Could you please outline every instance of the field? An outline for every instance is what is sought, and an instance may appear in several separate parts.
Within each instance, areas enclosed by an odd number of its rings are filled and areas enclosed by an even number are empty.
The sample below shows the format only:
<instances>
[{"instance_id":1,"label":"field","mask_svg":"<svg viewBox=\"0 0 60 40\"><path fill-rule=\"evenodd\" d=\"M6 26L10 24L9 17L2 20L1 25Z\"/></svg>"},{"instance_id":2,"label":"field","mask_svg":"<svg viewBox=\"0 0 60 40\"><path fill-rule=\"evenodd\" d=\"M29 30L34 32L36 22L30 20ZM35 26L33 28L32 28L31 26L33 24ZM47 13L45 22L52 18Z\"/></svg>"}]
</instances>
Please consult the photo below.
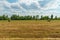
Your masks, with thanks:
<instances>
[{"instance_id":1,"label":"field","mask_svg":"<svg viewBox=\"0 0 60 40\"><path fill-rule=\"evenodd\" d=\"M52 20L51 22L47 22L47 20L15 20L10 22L6 21L0 21L0 38L60 38L60 20Z\"/></svg>"}]
</instances>

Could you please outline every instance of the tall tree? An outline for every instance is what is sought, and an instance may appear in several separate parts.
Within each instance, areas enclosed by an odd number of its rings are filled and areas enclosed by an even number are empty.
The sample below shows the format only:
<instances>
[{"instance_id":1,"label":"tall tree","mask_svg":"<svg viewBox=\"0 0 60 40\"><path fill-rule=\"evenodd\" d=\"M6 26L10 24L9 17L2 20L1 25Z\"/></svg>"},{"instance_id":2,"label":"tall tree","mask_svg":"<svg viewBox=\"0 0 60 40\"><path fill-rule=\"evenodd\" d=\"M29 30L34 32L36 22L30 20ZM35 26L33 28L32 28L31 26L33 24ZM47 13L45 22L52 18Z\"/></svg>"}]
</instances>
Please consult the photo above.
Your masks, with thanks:
<instances>
[{"instance_id":1,"label":"tall tree","mask_svg":"<svg viewBox=\"0 0 60 40\"><path fill-rule=\"evenodd\" d=\"M56 15L54 19L57 20L58 19Z\"/></svg>"},{"instance_id":2,"label":"tall tree","mask_svg":"<svg viewBox=\"0 0 60 40\"><path fill-rule=\"evenodd\" d=\"M53 15L51 15L51 21L53 19Z\"/></svg>"},{"instance_id":3,"label":"tall tree","mask_svg":"<svg viewBox=\"0 0 60 40\"><path fill-rule=\"evenodd\" d=\"M43 19L44 20L48 20L50 18L48 16L44 16Z\"/></svg>"},{"instance_id":4,"label":"tall tree","mask_svg":"<svg viewBox=\"0 0 60 40\"><path fill-rule=\"evenodd\" d=\"M3 20L8 20L8 15L4 15L2 16Z\"/></svg>"},{"instance_id":5,"label":"tall tree","mask_svg":"<svg viewBox=\"0 0 60 40\"><path fill-rule=\"evenodd\" d=\"M36 15L36 20L40 19L39 18L39 15Z\"/></svg>"},{"instance_id":6,"label":"tall tree","mask_svg":"<svg viewBox=\"0 0 60 40\"><path fill-rule=\"evenodd\" d=\"M34 15L32 19L35 20L36 18Z\"/></svg>"},{"instance_id":7,"label":"tall tree","mask_svg":"<svg viewBox=\"0 0 60 40\"><path fill-rule=\"evenodd\" d=\"M42 14L40 19L43 20L43 16Z\"/></svg>"},{"instance_id":8,"label":"tall tree","mask_svg":"<svg viewBox=\"0 0 60 40\"><path fill-rule=\"evenodd\" d=\"M12 15L11 18L11 20L17 20L18 16L16 15Z\"/></svg>"}]
</instances>

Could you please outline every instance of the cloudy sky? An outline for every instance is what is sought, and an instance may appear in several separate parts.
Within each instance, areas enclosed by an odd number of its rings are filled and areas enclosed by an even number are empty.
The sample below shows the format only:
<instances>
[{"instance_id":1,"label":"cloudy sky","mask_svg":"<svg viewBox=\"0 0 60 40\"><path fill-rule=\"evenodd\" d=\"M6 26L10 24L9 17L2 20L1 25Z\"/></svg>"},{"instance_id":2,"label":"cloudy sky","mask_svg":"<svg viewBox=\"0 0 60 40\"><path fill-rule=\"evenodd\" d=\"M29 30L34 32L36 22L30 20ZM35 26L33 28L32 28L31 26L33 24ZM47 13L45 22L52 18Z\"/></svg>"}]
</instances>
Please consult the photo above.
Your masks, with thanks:
<instances>
[{"instance_id":1,"label":"cloudy sky","mask_svg":"<svg viewBox=\"0 0 60 40\"><path fill-rule=\"evenodd\" d=\"M60 16L60 0L0 0L0 15L6 14L9 15L15 14L24 15L51 15L52 14L56 16Z\"/></svg>"}]
</instances>

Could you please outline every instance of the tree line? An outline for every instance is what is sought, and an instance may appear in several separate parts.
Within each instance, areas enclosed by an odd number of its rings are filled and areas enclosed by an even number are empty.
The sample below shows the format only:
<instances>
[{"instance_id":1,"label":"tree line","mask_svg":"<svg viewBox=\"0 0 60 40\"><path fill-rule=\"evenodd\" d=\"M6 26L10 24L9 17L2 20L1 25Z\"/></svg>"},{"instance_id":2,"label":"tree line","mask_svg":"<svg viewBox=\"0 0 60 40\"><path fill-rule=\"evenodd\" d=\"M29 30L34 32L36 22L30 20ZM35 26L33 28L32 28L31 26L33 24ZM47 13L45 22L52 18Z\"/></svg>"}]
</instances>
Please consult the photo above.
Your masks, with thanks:
<instances>
[{"instance_id":1,"label":"tree line","mask_svg":"<svg viewBox=\"0 0 60 40\"><path fill-rule=\"evenodd\" d=\"M42 16L44 15L38 16L40 15L32 16L27 15L29 16L23 16L15 15L15 14L10 17L8 15L4 15L0 16L0 20L60 20L60 17L55 16L54 18L54 15L49 16L51 17L47 16Z\"/></svg>"}]
</instances>

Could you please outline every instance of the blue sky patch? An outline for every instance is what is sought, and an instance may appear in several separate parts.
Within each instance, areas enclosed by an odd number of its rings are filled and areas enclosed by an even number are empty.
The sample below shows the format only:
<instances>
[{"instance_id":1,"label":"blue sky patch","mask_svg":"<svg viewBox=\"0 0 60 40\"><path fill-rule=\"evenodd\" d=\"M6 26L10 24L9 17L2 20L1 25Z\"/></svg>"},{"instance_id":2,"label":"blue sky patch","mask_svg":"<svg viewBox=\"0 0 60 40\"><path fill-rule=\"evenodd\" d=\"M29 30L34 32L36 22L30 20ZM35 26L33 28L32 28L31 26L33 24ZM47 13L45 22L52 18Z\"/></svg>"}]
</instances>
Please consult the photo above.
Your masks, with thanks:
<instances>
[{"instance_id":1,"label":"blue sky patch","mask_svg":"<svg viewBox=\"0 0 60 40\"><path fill-rule=\"evenodd\" d=\"M19 0L6 0L10 3L14 3L18 1Z\"/></svg>"},{"instance_id":2,"label":"blue sky patch","mask_svg":"<svg viewBox=\"0 0 60 40\"><path fill-rule=\"evenodd\" d=\"M52 0L46 0L42 1L39 1L40 6L43 7L51 1Z\"/></svg>"}]
</instances>

